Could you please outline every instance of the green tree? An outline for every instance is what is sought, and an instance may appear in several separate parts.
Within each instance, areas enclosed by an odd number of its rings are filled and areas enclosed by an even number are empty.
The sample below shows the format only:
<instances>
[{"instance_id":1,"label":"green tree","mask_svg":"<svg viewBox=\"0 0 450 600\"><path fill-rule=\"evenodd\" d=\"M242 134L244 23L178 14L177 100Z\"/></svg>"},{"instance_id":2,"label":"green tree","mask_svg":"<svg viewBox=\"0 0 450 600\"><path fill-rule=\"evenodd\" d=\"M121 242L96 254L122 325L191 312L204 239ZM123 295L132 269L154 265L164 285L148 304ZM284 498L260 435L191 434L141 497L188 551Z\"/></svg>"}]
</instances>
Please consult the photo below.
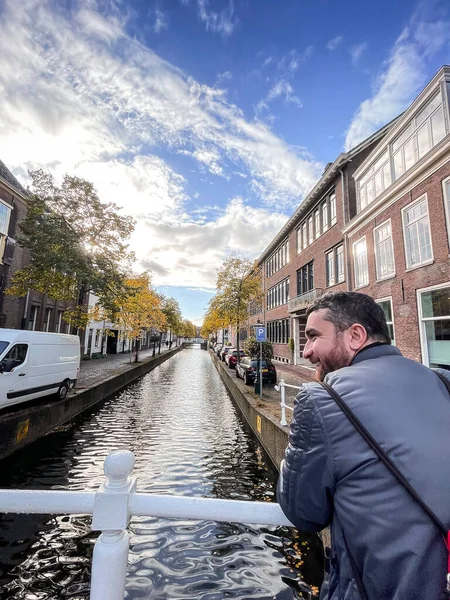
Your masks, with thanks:
<instances>
[{"instance_id":1,"label":"green tree","mask_svg":"<svg viewBox=\"0 0 450 600\"><path fill-rule=\"evenodd\" d=\"M244 349L247 355L253 358L259 358L260 350L260 342L257 341L256 337L250 337L245 340L244 345ZM262 360L269 360L273 358L273 347L271 342L262 342Z\"/></svg>"},{"instance_id":2,"label":"green tree","mask_svg":"<svg viewBox=\"0 0 450 600\"><path fill-rule=\"evenodd\" d=\"M221 317L226 319L228 323L236 327L237 347L239 361L239 339L241 324L246 321L247 317L249 301L253 300L260 301L262 297L262 293L261 272L252 261L242 256L235 254L231 254L224 262L218 272L217 281L217 288L218 292L215 298L215 305L217 310Z\"/></svg>"},{"instance_id":3,"label":"green tree","mask_svg":"<svg viewBox=\"0 0 450 600\"><path fill-rule=\"evenodd\" d=\"M178 302L174 298L168 297L161 295L161 309L164 314L166 318L167 327L170 331L170 336L169 347L173 346L172 345L173 339L173 335L180 336L182 331L183 321L181 311Z\"/></svg>"},{"instance_id":4,"label":"green tree","mask_svg":"<svg viewBox=\"0 0 450 600\"><path fill-rule=\"evenodd\" d=\"M197 330L195 326L192 322L192 321L185 319L182 323L182 336L188 338L195 338Z\"/></svg>"},{"instance_id":5,"label":"green tree","mask_svg":"<svg viewBox=\"0 0 450 600\"><path fill-rule=\"evenodd\" d=\"M100 304L106 309L114 309L126 294L125 281L134 257L128 250L128 240L134 228L133 218L119 214L119 206L111 202L101 202L92 184L86 180L66 175L60 187L56 185L52 175L41 170L29 172L32 182L32 192L28 201L27 215L20 225L21 233L17 242L29 250L30 263L14 273L7 294L23 296L32 288L56 299L71 302L77 307L64 318L77 327L85 326L89 318L83 305L86 294L92 290L99 298Z\"/></svg>"}]
</instances>

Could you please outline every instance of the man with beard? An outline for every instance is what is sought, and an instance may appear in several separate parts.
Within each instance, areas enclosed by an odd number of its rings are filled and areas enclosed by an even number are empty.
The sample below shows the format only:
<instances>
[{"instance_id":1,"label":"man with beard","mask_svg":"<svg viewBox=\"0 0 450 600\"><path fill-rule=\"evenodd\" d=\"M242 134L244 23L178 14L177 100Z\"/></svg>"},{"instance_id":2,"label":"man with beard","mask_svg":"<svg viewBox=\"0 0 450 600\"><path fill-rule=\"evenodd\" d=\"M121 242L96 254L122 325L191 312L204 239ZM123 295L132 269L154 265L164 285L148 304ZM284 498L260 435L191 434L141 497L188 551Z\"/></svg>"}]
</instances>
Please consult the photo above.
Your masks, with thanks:
<instances>
[{"instance_id":1,"label":"man with beard","mask_svg":"<svg viewBox=\"0 0 450 600\"><path fill-rule=\"evenodd\" d=\"M331 600L438 600L446 599L447 550L441 532L422 506L396 478L341 409L329 392L336 392L446 529L450 528L450 396L445 384L433 370L406 358L392 345L383 310L370 296L354 292L332 292L322 296L307 310L306 343L303 355L316 365L316 377L334 389L328 390L319 383L306 383L297 397L285 459L282 463L278 491L278 500L287 517L299 530L319 531L331 524L331 549L326 550L329 558L326 578L319 598ZM440 370L440 374L450 382L450 371Z\"/></svg>"}]
</instances>

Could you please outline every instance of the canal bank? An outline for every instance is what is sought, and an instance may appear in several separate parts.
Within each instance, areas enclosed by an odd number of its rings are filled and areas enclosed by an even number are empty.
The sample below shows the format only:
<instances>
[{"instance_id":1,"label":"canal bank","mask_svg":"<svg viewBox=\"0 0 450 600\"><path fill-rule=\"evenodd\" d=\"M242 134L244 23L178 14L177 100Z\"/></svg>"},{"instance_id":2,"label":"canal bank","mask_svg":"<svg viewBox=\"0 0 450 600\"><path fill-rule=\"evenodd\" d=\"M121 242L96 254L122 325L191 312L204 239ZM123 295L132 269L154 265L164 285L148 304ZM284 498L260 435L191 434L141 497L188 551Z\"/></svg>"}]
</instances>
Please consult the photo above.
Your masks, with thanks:
<instances>
[{"instance_id":1,"label":"canal bank","mask_svg":"<svg viewBox=\"0 0 450 600\"><path fill-rule=\"evenodd\" d=\"M182 345L156 356L147 358L138 363L129 363L120 365L117 369L89 380L89 384L71 391L65 400L57 401L47 398L8 408L4 414L0 414L0 460L33 442L43 437L80 414L112 395L120 391L182 350Z\"/></svg>"},{"instance_id":2,"label":"canal bank","mask_svg":"<svg viewBox=\"0 0 450 600\"><path fill-rule=\"evenodd\" d=\"M250 392L250 388L244 384L241 380L235 378L235 370L231 370L211 351L210 356L231 396L246 421L265 450L276 469L278 470L282 459L283 459L288 442L289 426L284 426L280 425L279 418L273 414L267 403L258 399Z\"/></svg>"}]
</instances>

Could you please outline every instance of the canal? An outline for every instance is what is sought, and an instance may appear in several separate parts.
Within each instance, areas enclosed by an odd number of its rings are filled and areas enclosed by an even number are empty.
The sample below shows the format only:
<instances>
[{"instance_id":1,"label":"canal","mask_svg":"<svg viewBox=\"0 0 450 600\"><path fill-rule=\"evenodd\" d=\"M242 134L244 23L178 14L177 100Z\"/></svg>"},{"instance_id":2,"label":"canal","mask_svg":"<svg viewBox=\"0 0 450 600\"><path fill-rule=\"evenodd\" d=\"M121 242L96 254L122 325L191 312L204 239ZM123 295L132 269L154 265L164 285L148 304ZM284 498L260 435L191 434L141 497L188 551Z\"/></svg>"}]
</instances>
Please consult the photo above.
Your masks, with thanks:
<instances>
[{"instance_id":1,"label":"canal","mask_svg":"<svg viewBox=\"0 0 450 600\"><path fill-rule=\"evenodd\" d=\"M274 502L277 475L262 449L238 414L207 352L194 348L184 350L89 413L4 461L0 473L0 488L96 490L103 481L103 461L110 451L120 448L132 449L137 459L134 474L138 476L138 491L179 495ZM219 523L145 518L133 518L130 525L131 541L126 592L126 599L188 599L217 600L225 598L267 600L310 596L306 593L294 596L291 587L301 578L313 586L320 585L323 565L321 548L317 536L299 537L293 530ZM97 533L90 530L90 516L18 515L0 515L0 599L37 600L64 598L87 600L89 596L90 560Z\"/></svg>"}]
</instances>

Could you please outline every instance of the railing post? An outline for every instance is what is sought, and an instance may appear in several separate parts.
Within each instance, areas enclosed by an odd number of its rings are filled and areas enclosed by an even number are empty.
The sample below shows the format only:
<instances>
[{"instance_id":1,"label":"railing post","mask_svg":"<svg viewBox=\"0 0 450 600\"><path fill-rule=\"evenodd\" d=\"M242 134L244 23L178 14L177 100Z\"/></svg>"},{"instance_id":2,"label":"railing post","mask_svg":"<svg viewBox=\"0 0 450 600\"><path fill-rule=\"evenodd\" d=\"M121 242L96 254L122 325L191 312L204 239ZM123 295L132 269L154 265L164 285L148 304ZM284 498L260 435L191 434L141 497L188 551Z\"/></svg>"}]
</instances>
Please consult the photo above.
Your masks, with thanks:
<instances>
[{"instance_id":1,"label":"railing post","mask_svg":"<svg viewBox=\"0 0 450 600\"><path fill-rule=\"evenodd\" d=\"M96 494L93 514L92 529L102 531L94 547L91 582L90 600L123 600L124 595L129 547L129 536L126 530L130 520L129 502L136 488L136 479L130 477L135 461L133 453L126 450L112 452L105 460L104 469L107 480Z\"/></svg>"},{"instance_id":2,"label":"railing post","mask_svg":"<svg viewBox=\"0 0 450 600\"><path fill-rule=\"evenodd\" d=\"M286 408L285 399L285 386L284 379L281 379L280 381L275 387L276 390L281 392L281 400L280 404L281 408L281 418L280 423L283 427L287 425L286 417L286 413L285 406Z\"/></svg>"}]
</instances>

